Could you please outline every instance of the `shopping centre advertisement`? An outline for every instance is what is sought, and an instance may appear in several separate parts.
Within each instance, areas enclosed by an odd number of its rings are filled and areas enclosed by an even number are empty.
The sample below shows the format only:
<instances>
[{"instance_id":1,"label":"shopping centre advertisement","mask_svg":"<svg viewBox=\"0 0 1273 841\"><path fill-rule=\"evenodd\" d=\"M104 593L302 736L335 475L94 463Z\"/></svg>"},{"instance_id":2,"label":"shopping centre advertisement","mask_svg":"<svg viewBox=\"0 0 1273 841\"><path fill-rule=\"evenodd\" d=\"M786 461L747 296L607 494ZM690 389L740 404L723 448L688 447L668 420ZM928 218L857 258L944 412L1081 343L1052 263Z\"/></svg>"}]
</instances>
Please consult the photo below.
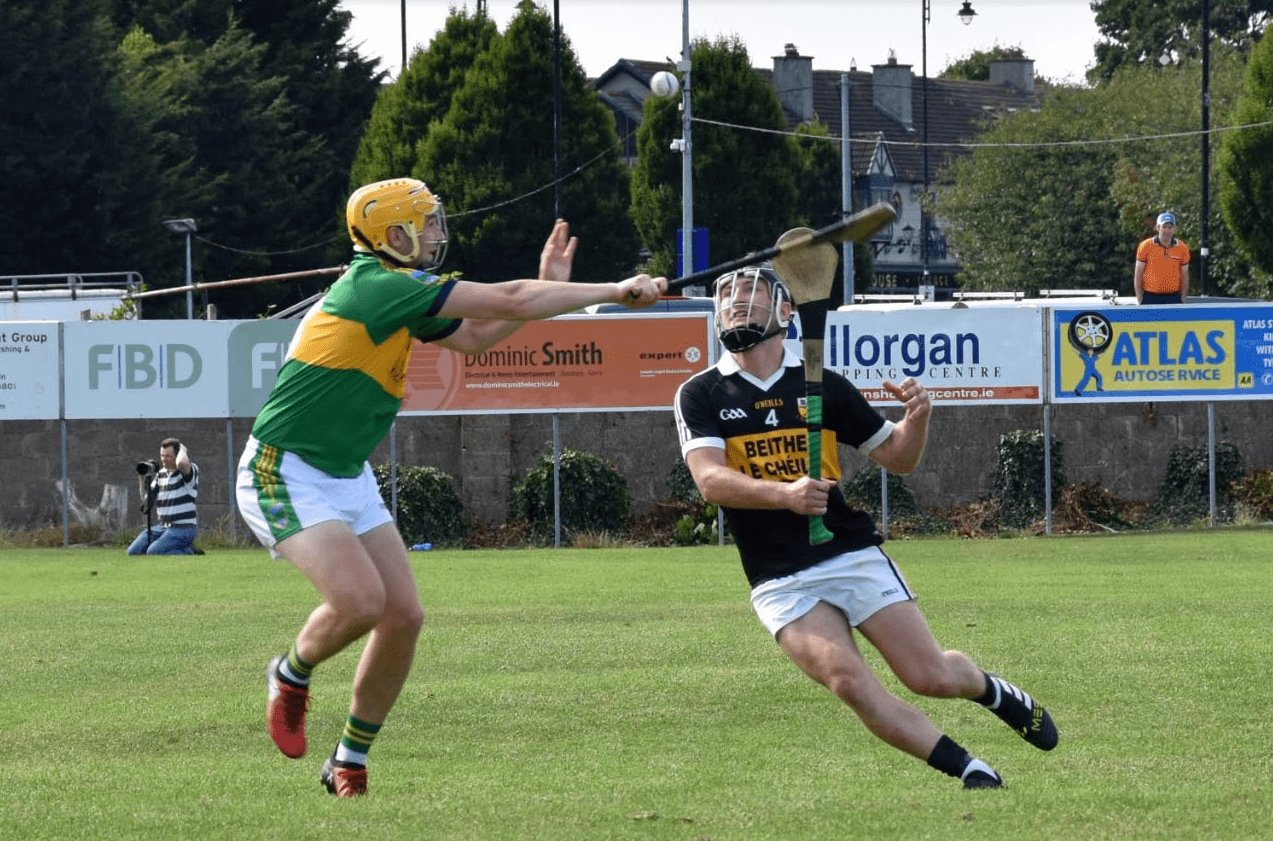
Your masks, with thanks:
<instances>
[{"instance_id":1,"label":"shopping centre advertisement","mask_svg":"<svg viewBox=\"0 0 1273 841\"><path fill-rule=\"evenodd\" d=\"M861 305L829 313L824 344L824 366L848 378L874 406L896 406L896 399L881 387L884 380L899 384L910 376L924 384L933 402L952 405L1041 404L1044 390L1042 367L1042 311L1034 306L969 308ZM798 328L789 331L787 346L800 353Z\"/></svg>"},{"instance_id":2,"label":"shopping centre advertisement","mask_svg":"<svg viewBox=\"0 0 1273 841\"><path fill-rule=\"evenodd\" d=\"M1051 400L1056 403L1157 401L1273 399L1273 307L1264 304L1192 305L1181 306L1056 309L1051 313L1052 355Z\"/></svg>"}]
</instances>

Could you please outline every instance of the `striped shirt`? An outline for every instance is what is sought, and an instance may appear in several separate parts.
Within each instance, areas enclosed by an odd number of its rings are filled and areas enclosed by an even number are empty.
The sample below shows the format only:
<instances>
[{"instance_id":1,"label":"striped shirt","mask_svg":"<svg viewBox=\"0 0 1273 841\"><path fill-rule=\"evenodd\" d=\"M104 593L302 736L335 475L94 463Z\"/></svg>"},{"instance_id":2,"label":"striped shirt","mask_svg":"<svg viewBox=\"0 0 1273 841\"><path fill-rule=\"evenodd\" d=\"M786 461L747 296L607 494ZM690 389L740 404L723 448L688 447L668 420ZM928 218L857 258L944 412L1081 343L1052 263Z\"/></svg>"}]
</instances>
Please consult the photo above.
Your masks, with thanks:
<instances>
[{"instance_id":1,"label":"striped shirt","mask_svg":"<svg viewBox=\"0 0 1273 841\"><path fill-rule=\"evenodd\" d=\"M199 469L196 463L190 462L191 475L188 481L179 470L160 470L156 475L154 481L157 492L154 510L156 518L162 526L193 526L197 524L196 508L199 480Z\"/></svg>"}]
</instances>

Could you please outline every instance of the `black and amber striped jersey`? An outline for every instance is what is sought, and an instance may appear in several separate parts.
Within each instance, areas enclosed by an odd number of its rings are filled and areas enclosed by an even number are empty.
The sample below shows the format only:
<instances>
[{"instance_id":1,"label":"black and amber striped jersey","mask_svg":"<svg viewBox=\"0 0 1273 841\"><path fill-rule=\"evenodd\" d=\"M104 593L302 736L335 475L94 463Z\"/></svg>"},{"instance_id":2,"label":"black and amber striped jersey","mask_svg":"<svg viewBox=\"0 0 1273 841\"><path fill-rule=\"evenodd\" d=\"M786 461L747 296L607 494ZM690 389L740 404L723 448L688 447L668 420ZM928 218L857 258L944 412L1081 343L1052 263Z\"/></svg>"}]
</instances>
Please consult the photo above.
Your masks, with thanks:
<instances>
[{"instance_id":1,"label":"black and amber striped jersey","mask_svg":"<svg viewBox=\"0 0 1273 841\"><path fill-rule=\"evenodd\" d=\"M724 356L719 363L684 382L675 395L674 408L682 455L702 446L724 450L728 466L761 480L792 482L807 474L808 445L804 375L801 360L788 350L781 369L764 383L741 370L731 355ZM788 575L837 555L883 543L870 516L847 505L839 486L841 477L837 444L846 444L868 453L888 439L894 425L876 412L852 384L834 371L823 371L823 411L822 478L835 480L823 521L834 536L830 542L814 546L809 543L809 517L787 510L724 508L728 524L737 543L746 576L753 587L763 581Z\"/></svg>"}]
</instances>

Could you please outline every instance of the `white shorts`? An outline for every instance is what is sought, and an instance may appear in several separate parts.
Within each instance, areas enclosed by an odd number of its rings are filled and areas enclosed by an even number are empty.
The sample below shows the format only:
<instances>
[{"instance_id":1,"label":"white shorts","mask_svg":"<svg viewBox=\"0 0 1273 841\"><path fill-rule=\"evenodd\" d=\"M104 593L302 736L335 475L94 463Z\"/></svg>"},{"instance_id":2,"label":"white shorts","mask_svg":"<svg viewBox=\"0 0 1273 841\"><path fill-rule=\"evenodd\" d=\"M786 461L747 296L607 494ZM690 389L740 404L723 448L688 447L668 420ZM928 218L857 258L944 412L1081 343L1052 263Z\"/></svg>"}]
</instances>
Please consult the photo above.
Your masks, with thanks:
<instances>
[{"instance_id":1,"label":"white shorts","mask_svg":"<svg viewBox=\"0 0 1273 841\"><path fill-rule=\"evenodd\" d=\"M238 466L236 482L236 499L240 513L259 540L276 557L275 545L286 538L320 522L333 521L345 522L357 536L393 520L381 496L370 465L366 463L359 476L351 478L337 477L309 465L295 454L264 445L250 436Z\"/></svg>"},{"instance_id":2,"label":"white shorts","mask_svg":"<svg viewBox=\"0 0 1273 841\"><path fill-rule=\"evenodd\" d=\"M851 627L857 626L879 610L891 604L916 599L896 565L878 546L843 554L791 575L763 582L751 590L752 605L761 622L771 634L776 636L779 630L812 610L820 600L826 602L844 613Z\"/></svg>"}]
</instances>

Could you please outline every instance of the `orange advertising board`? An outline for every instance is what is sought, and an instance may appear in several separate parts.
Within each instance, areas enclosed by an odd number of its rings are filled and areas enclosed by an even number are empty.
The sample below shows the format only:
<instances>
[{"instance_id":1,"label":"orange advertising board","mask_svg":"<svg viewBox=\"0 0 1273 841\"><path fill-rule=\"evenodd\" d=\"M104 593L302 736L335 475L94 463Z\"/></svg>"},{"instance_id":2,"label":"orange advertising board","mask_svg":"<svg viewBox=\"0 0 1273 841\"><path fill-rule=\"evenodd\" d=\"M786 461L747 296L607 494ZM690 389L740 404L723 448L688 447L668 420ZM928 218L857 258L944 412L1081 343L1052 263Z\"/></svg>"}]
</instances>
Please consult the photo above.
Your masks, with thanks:
<instances>
[{"instance_id":1,"label":"orange advertising board","mask_svg":"<svg viewBox=\"0 0 1273 841\"><path fill-rule=\"evenodd\" d=\"M409 362L402 414L509 412L538 412L616 409L670 409L676 389L686 378L708 367L711 343L708 313L663 313L656 315L625 315L566 316L528 323L511 336L480 355L459 354L432 344L416 343Z\"/></svg>"}]
</instances>

